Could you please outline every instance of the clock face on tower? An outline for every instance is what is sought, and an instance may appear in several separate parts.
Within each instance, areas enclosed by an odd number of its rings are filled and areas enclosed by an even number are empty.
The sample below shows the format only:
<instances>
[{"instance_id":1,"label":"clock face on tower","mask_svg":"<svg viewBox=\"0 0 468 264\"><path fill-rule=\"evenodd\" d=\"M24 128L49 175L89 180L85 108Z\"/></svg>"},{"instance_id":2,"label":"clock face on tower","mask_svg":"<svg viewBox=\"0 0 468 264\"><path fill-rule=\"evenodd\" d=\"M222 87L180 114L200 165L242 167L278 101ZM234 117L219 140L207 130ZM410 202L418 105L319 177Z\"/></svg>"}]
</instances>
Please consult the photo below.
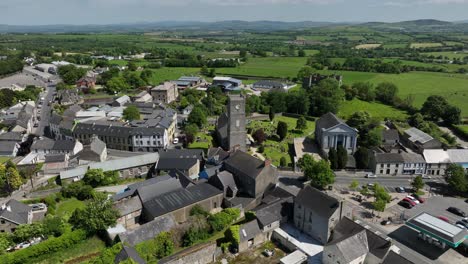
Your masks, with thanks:
<instances>
[{"instance_id":1,"label":"clock face on tower","mask_svg":"<svg viewBox=\"0 0 468 264\"><path fill-rule=\"evenodd\" d=\"M240 110L240 105L238 103L235 107L235 109Z\"/></svg>"}]
</instances>

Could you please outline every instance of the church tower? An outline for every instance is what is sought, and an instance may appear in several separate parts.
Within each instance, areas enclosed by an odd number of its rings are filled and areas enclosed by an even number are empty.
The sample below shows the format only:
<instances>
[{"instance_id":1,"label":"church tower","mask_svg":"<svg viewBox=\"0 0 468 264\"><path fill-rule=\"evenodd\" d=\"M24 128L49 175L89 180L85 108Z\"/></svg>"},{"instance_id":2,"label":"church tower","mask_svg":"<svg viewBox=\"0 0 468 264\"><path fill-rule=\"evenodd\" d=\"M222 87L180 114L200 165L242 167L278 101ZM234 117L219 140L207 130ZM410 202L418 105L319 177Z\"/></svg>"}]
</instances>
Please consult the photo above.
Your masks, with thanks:
<instances>
[{"instance_id":1,"label":"church tower","mask_svg":"<svg viewBox=\"0 0 468 264\"><path fill-rule=\"evenodd\" d=\"M229 95L227 110L228 120L228 129L227 133L228 139L228 144L229 150L236 148L238 148L243 151L246 151L246 117L245 106L246 98L242 95Z\"/></svg>"}]
</instances>

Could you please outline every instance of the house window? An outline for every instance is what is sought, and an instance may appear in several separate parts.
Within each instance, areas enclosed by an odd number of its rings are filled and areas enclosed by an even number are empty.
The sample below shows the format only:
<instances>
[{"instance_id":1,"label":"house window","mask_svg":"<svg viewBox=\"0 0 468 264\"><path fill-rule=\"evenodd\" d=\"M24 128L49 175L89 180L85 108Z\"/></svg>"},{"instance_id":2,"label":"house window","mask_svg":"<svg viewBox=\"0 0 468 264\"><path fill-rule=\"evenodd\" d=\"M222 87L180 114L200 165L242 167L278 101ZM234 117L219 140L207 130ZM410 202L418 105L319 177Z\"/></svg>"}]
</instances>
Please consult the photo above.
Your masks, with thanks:
<instances>
[{"instance_id":1,"label":"house window","mask_svg":"<svg viewBox=\"0 0 468 264\"><path fill-rule=\"evenodd\" d=\"M380 174L383 174L383 170L380 170Z\"/></svg>"},{"instance_id":2,"label":"house window","mask_svg":"<svg viewBox=\"0 0 468 264\"><path fill-rule=\"evenodd\" d=\"M391 167L390 166L390 164L387 164L387 168Z\"/></svg>"},{"instance_id":3,"label":"house window","mask_svg":"<svg viewBox=\"0 0 468 264\"><path fill-rule=\"evenodd\" d=\"M1 220L1 224L5 224L5 220Z\"/></svg>"},{"instance_id":4,"label":"house window","mask_svg":"<svg viewBox=\"0 0 468 264\"><path fill-rule=\"evenodd\" d=\"M386 172L386 174L390 174L390 169L387 169Z\"/></svg>"},{"instance_id":5,"label":"house window","mask_svg":"<svg viewBox=\"0 0 468 264\"><path fill-rule=\"evenodd\" d=\"M381 168L385 167L384 166L384 164L381 164Z\"/></svg>"}]
</instances>

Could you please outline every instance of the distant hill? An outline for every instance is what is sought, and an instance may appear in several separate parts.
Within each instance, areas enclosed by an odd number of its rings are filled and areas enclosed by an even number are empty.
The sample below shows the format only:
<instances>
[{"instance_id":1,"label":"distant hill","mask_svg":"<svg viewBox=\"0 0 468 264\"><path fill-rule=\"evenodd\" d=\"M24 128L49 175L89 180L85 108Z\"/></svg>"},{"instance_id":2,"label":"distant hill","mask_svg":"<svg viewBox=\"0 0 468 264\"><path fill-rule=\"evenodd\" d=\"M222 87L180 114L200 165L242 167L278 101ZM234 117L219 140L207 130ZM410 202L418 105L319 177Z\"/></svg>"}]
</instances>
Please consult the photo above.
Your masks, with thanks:
<instances>
[{"instance_id":1,"label":"distant hill","mask_svg":"<svg viewBox=\"0 0 468 264\"><path fill-rule=\"evenodd\" d=\"M382 30L394 30L416 32L441 31L466 31L467 29L460 28L460 24L456 24L456 23L438 20L432 19L419 19L421 20L416 20L396 22L389 23L381 22L369 22L360 25L372 28Z\"/></svg>"}]
</instances>

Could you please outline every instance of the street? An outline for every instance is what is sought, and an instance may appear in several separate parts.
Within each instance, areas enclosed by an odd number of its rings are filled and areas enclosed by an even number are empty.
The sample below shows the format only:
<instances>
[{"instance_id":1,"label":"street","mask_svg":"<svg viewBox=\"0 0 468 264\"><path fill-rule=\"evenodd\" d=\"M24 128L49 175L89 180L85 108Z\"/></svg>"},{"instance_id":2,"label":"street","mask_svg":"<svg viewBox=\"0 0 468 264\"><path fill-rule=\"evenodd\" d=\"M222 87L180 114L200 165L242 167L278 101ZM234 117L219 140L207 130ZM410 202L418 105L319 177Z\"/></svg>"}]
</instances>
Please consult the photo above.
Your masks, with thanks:
<instances>
[{"instance_id":1,"label":"street","mask_svg":"<svg viewBox=\"0 0 468 264\"><path fill-rule=\"evenodd\" d=\"M34 133L38 136L43 136L45 128L48 126L50 118L51 112L51 104L48 102L52 101L54 93L56 89L55 85L46 87L46 95L44 96L44 100L42 103L40 118L39 124Z\"/></svg>"}]
</instances>

